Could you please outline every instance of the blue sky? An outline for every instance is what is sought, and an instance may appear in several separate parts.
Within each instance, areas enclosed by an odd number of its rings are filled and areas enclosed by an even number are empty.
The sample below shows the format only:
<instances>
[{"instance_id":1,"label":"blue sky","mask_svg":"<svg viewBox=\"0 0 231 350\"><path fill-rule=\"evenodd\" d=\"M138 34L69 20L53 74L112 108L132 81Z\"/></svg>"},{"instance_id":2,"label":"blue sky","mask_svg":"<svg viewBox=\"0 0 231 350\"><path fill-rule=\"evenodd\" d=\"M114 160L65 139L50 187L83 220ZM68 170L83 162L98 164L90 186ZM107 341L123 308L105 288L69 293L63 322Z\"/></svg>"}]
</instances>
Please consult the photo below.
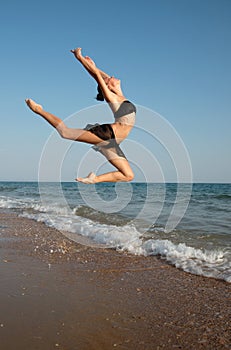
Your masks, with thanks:
<instances>
[{"instance_id":1,"label":"blue sky","mask_svg":"<svg viewBox=\"0 0 231 350\"><path fill-rule=\"evenodd\" d=\"M41 103L45 108L63 119L95 104L94 98L96 94L95 83L72 56L69 50L78 46L82 47L83 53L93 57L99 67L122 80L122 86L126 96L135 103L158 113L170 123L182 139L191 159L194 182L231 182L231 164L230 160L231 140L231 97L231 0L146 0L135 3L131 1L91 1L79 2L75 0L57 1L42 0L38 2L22 0L1 3L0 19L1 57L0 75L1 79L1 94L0 115L1 119L0 140L0 157L1 165L0 180L30 181L38 179L38 166L43 147L53 130L45 121L34 115L25 106L24 99L30 97ZM175 181L176 177L168 159L169 155L164 154L163 149L140 133L134 129L131 139L142 145L157 158L166 181ZM74 153L66 161L62 180L71 181L75 178L77 165L82 159L82 155L89 150L89 145L73 145ZM144 122L144 129L148 134L148 126L145 122L145 113L141 107L142 113L137 117L140 128ZM135 168L137 180L142 180L138 164ZM101 115L93 115L90 119L95 118L95 122L101 122ZM88 123L80 114L80 126ZM150 173L155 182L155 173L150 166ZM112 120L112 115L108 109L108 122ZM49 170L46 179L53 180L49 175ZM78 117L74 126L78 127Z\"/></svg>"}]
</instances>

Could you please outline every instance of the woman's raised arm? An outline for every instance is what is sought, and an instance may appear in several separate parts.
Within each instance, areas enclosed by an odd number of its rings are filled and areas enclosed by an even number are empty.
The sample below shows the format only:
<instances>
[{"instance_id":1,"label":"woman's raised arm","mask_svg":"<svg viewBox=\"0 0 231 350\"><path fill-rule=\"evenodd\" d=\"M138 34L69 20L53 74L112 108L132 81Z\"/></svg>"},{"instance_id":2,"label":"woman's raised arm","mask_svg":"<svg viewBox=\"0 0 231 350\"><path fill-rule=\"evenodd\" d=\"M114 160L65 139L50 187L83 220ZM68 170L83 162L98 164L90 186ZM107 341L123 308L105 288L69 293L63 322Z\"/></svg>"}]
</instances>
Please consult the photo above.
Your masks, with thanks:
<instances>
[{"instance_id":1,"label":"woman's raised arm","mask_svg":"<svg viewBox=\"0 0 231 350\"><path fill-rule=\"evenodd\" d=\"M78 48L76 49L71 51L80 62L91 75L93 75L93 72L89 70L89 66L88 63L91 63L91 65L95 65L94 61L88 56L82 56L81 49L82 48ZM110 75L109 75L103 71L99 69L98 69L103 79L111 78L110 77Z\"/></svg>"},{"instance_id":2,"label":"woman's raised arm","mask_svg":"<svg viewBox=\"0 0 231 350\"><path fill-rule=\"evenodd\" d=\"M105 79L110 78L110 76L106 73L97 68L94 62L90 57L86 56L87 57L82 56L81 49L82 48L78 48L76 49L71 51L79 61L93 78L96 80L100 87L107 102L113 102L114 98L114 94L109 90L106 83L105 84Z\"/></svg>"}]
</instances>

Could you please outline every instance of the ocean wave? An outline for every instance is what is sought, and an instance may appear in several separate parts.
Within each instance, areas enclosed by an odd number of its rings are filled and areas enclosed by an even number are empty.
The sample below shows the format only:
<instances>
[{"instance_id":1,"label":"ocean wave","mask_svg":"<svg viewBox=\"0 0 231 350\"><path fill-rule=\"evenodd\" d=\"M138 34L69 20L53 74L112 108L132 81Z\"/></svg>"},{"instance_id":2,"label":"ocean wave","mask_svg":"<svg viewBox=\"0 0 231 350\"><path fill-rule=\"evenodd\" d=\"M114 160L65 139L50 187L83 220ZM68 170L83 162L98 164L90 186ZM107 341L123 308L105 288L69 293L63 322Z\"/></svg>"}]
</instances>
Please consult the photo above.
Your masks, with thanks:
<instances>
[{"instance_id":1,"label":"ocean wave","mask_svg":"<svg viewBox=\"0 0 231 350\"><path fill-rule=\"evenodd\" d=\"M129 222L131 219L125 217L117 213L113 214L102 212L86 206L84 205L79 205L73 208L67 205L61 206L59 203L55 204L50 198L50 201L46 203L42 203L36 199L26 198L21 198L5 197L1 196L0 199L0 208L7 209L14 209L18 212L19 211L30 214L43 213L47 213L51 215L67 215L81 217L92 220L97 223L106 224L113 224L118 226L122 226Z\"/></svg>"},{"instance_id":2,"label":"ocean wave","mask_svg":"<svg viewBox=\"0 0 231 350\"><path fill-rule=\"evenodd\" d=\"M22 200L15 198L10 198L2 196L0 198L0 208L9 209L16 209L23 208L25 206L25 202Z\"/></svg>"},{"instance_id":3,"label":"ocean wave","mask_svg":"<svg viewBox=\"0 0 231 350\"><path fill-rule=\"evenodd\" d=\"M93 220L94 221L103 224L112 224L118 226L122 226L126 224L131 220L123 216L118 213L115 214L107 213L100 211L94 209L84 205L79 205L79 206L73 209L73 213L77 216Z\"/></svg>"},{"instance_id":4,"label":"ocean wave","mask_svg":"<svg viewBox=\"0 0 231 350\"><path fill-rule=\"evenodd\" d=\"M188 272L199 275L221 279L231 283L231 264L229 260L227 251L219 250L203 250L188 246L185 243L175 244L168 240L150 240L145 242L143 246L145 254L150 255L159 255L164 258L170 263L176 267Z\"/></svg>"},{"instance_id":5,"label":"ocean wave","mask_svg":"<svg viewBox=\"0 0 231 350\"><path fill-rule=\"evenodd\" d=\"M92 241L92 245L106 248L110 247L120 251L126 251L133 255L154 256L158 256L164 259L176 267L193 274L221 279L231 283L231 265L228 251L218 250L204 250L188 246L184 243L175 244L167 239L152 239L144 240L143 236L136 228L133 224L127 224L120 226L109 224L100 224L90 219L75 215L60 216L54 215L49 215L48 213L32 214L24 213L23 216L32 219L46 223L46 224L59 230L63 233L68 232L76 234L76 238L72 236L72 240L78 242L78 234Z\"/></svg>"},{"instance_id":6,"label":"ocean wave","mask_svg":"<svg viewBox=\"0 0 231 350\"><path fill-rule=\"evenodd\" d=\"M193 193L191 196L190 202L193 203L205 203L211 200L213 201L214 199L221 200L230 200L231 198L231 194L223 193L215 194L217 193L202 193L196 194L198 193Z\"/></svg>"},{"instance_id":7,"label":"ocean wave","mask_svg":"<svg viewBox=\"0 0 231 350\"><path fill-rule=\"evenodd\" d=\"M216 194L218 195L214 195L213 198L221 200L231 200L231 195L229 194Z\"/></svg>"},{"instance_id":8,"label":"ocean wave","mask_svg":"<svg viewBox=\"0 0 231 350\"><path fill-rule=\"evenodd\" d=\"M167 238L162 235L162 239L157 239L157 237L148 237L143 231L138 229L133 222L118 213L114 214L110 214L101 212L80 204L72 208L65 206L62 207L60 203L55 203L50 199L45 203L40 202L37 198L19 198L0 196L0 208L12 210L27 218L43 222L47 225L55 228L59 230L64 234L70 232L74 241L78 242L79 235L87 239L95 246L125 251L135 255L152 256L159 256L178 268L191 273L208 277L212 277L231 282L231 274L230 249L222 248L216 251L213 247L209 250L196 248L188 245L184 242L189 242L182 237L183 243L174 242L170 234ZM152 227L153 231L161 234L164 229L164 225Z\"/></svg>"},{"instance_id":9,"label":"ocean wave","mask_svg":"<svg viewBox=\"0 0 231 350\"><path fill-rule=\"evenodd\" d=\"M28 213L52 213L57 215L58 214L67 214L71 212L71 211L72 210L65 206L61 207L59 204L55 205L52 201L49 205L49 203L43 204L39 201L35 199L27 198L22 198L4 197L0 197L0 208L5 209L10 209L23 212L24 210Z\"/></svg>"},{"instance_id":10,"label":"ocean wave","mask_svg":"<svg viewBox=\"0 0 231 350\"><path fill-rule=\"evenodd\" d=\"M12 186L8 185L10 186L6 185L0 185L0 192L10 192L15 191L18 187L19 186L14 186L10 185Z\"/></svg>"}]
</instances>

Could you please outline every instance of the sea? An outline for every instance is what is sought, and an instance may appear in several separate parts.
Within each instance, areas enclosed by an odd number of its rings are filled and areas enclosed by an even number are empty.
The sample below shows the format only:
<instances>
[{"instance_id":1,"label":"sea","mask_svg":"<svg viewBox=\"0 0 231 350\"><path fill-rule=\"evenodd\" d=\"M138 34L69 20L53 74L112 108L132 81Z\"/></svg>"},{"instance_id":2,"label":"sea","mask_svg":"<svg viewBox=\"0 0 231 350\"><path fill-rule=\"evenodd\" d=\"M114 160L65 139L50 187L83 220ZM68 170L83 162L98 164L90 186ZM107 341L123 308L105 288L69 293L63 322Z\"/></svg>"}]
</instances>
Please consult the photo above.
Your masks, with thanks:
<instances>
[{"instance_id":1,"label":"sea","mask_svg":"<svg viewBox=\"0 0 231 350\"><path fill-rule=\"evenodd\" d=\"M118 251L125 251L132 256L139 255L146 256L157 256L172 265L189 273L223 280L230 283L231 279L231 184L216 184L200 183L190 184L168 183L103 183L92 185L87 185L75 182L50 183L26 182L0 182L0 211L16 213L19 217L23 217L45 223L48 227L54 227L71 239L82 244L93 246L97 249L113 249ZM2 226L0 222L0 240Z\"/></svg>"}]
</instances>

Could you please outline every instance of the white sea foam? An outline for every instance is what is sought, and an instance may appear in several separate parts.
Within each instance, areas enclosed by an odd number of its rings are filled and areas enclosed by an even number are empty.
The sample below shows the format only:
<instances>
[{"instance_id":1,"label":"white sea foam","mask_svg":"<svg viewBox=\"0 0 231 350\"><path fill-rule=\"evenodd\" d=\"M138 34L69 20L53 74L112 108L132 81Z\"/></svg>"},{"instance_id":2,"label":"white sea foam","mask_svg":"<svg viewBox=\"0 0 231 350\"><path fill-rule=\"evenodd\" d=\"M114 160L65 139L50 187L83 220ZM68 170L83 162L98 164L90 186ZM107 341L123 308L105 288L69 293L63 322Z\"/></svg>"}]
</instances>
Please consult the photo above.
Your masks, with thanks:
<instances>
[{"instance_id":1,"label":"white sea foam","mask_svg":"<svg viewBox=\"0 0 231 350\"><path fill-rule=\"evenodd\" d=\"M178 268L183 269L184 271L199 275L221 279L231 283L231 269L230 256L228 251L216 250L208 250L191 247L184 243L176 244L167 239L144 239L141 233L131 224L120 226L98 222L82 216L76 215L76 211L79 207L72 209L53 204L53 202L43 205L37 199L25 198L10 198L1 196L0 199L0 208L12 209L18 209L22 211L21 215L30 219L43 222L47 225L55 228L64 233L69 232L76 235L76 241L78 241L78 235L88 238L97 246L111 247L115 249L129 252L130 254L148 256L159 256Z\"/></svg>"},{"instance_id":2,"label":"white sea foam","mask_svg":"<svg viewBox=\"0 0 231 350\"><path fill-rule=\"evenodd\" d=\"M175 244L169 240L153 239L143 240L142 235L133 225L127 225L121 226L102 224L96 222L82 217L71 215L50 215L46 213L32 214L24 213L22 216L44 222L49 226L53 227L65 233L66 232L76 233L76 241L78 241L77 233L90 239L101 246L112 247L118 250L126 251L134 255L153 256L151 255L159 256L178 268L183 269L184 271L199 275L221 279L231 283L231 266L226 253L221 250L203 250L188 246L185 243Z\"/></svg>"},{"instance_id":3,"label":"white sea foam","mask_svg":"<svg viewBox=\"0 0 231 350\"><path fill-rule=\"evenodd\" d=\"M37 200L34 200L30 198L25 198L21 199L17 198L13 198L3 197L4 196L0 197L0 208L11 209L32 210L36 211L40 213L42 212L47 213L64 214L64 215L72 212L69 208L65 207L60 207L60 205L54 205L54 203L43 205Z\"/></svg>"}]
</instances>

